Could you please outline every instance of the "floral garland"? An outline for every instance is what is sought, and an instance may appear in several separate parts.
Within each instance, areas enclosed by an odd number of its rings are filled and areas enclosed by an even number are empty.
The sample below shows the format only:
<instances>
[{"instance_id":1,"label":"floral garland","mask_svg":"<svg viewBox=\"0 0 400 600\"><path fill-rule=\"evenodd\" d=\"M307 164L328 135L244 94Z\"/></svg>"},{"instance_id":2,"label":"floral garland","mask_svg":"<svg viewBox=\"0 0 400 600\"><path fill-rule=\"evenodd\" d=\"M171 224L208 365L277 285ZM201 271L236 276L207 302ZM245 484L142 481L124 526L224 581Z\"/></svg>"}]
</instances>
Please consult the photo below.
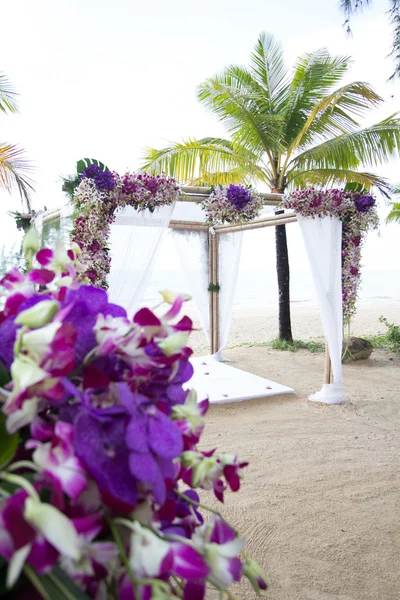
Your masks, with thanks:
<instances>
[{"instance_id":1,"label":"floral garland","mask_svg":"<svg viewBox=\"0 0 400 600\"><path fill-rule=\"evenodd\" d=\"M32 229L25 238L24 249L29 269L25 275L15 268L0 281L5 297L4 309L0 311L1 443L0 506L2 577L15 598L54 598L58 598L142 600L204 599L207 584L223 593L244 574L258 593L267 587L259 566L243 555L244 541L218 512L201 504L196 489L213 491L220 502L227 488L238 491L245 463L233 455L198 448L209 400L197 402L196 393L182 388L193 374L187 342L193 323L187 316L177 320L184 298L164 293L171 307L161 316L144 307L130 320L122 307L110 303L104 290L79 282L80 265L78 246L67 252L60 243L55 250L40 248ZM212 518L205 521L202 513L209 509Z\"/></svg>"},{"instance_id":2,"label":"floral garland","mask_svg":"<svg viewBox=\"0 0 400 600\"><path fill-rule=\"evenodd\" d=\"M78 243L82 251L81 258L86 267L85 275L93 285L97 285L104 289L108 289L107 278L110 271L111 261L108 245L111 224L115 221L117 209L132 206L139 212L149 209L152 213L157 208L171 204L180 198L181 193L175 179L164 176L153 176L146 174L127 173L121 176L114 172L103 170L95 164L90 164L88 168L82 172L82 178L80 184L75 188L72 201L77 210L74 220L74 229L71 236L72 242Z\"/></svg>"},{"instance_id":3,"label":"floral garland","mask_svg":"<svg viewBox=\"0 0 400 600\"><path fill-rule=\"evenodd\" d=\"M356 302L361 279L361 248L367 232L378 228L379 220L375 205L376 199L362 191L349 191L337 189L325 190L312 189L297 190L284 200L283 207L293 210L304 217L315 217L334 216L342 220L342 293L344 322L348 323L356 311Z\"/></svg>"},{"instance_id":4,"label":"floral garland","mask_svg":"<svg viewBox=\"0 0 400 600\"><path fill-rule=\"evenodd\" d=\"M202 201L201 208L206 212L206 222L216 224L232 223L233 224L242 224L252 220L258 217L263 205L261 197L251 189L243 186L237 186L232 184L228 187L215 187L209 197Z\"/></svg>"}]
</instances>

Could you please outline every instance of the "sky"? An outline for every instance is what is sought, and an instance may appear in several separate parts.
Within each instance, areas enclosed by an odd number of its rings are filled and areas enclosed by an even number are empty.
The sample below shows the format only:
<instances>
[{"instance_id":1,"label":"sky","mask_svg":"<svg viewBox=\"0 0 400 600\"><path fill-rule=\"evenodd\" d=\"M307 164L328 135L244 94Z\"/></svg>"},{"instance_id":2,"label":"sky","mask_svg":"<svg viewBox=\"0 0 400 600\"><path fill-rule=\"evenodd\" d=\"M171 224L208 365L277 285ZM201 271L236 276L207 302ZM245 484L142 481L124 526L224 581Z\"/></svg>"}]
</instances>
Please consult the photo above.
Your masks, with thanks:
<instances>
[{"instance_id":1,"label":"sky","mask_svg":"<svg viewBox=\"0 0 400 600\"><path fill-rule=\"evenodd\" d=\"M333 53L351 55L355 61L347 80L361 79L372 84L387 101L371 120L378 120L400 109L400 83L386 83L393 65L386 57L390 49L391 34L384 12L387 8L387 0L375 0L374 7L353 21L353 37L346 36L337 0L287 0L283 2L272 0L204 0L200 4L180 0L154 0L148 3L136 0L24 0L9 2L3 1L1 11L2 26L0 71L5 72L19 93L20 114L0 118L0 139L20 144L35 165L36 192L33 202L34 208L57 207L64 202L61 186L61 175L74 174L76 161L83 157L99 158L113 170L122 172L139 168L144 146L163 147L171 140L178 141L185 138L226 135L224 129L195 99L196 86L228 64L246 64L260 31L273 32L283 45L289 65L300 54L325 46ZM364 262L371 269L398 269L398 226L381 227L381 238L371 235L364 250ZM273 252L273 234L253 231L252 242L246 243L242 263L248 269L257 269L254 254L266 236L269 241L263 250L267 255ZM298 252L299 232L290 226L289 241L294 263L300 269L305 259L304 251ZM398 163L392 162L379 169L379 173L400 182ZM9 197L1 194L2 209L19 209L19 196ZM9 223L4 217L0 224L0 236L9 237ZM389 210L382 202L381 215L385 216Z\"/></svg>"}]
</instances>

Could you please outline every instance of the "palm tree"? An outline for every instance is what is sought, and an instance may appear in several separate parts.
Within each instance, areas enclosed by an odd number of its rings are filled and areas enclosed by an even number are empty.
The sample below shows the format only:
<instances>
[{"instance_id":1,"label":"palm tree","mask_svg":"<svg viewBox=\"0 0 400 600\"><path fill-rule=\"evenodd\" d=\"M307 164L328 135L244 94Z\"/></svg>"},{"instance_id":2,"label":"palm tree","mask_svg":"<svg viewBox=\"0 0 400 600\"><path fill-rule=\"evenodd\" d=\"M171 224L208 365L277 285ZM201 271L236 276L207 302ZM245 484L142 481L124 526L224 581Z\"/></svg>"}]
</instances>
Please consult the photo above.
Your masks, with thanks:
<instances>
[{"instance_id":1,"label":"palm tree","mask_svg":"<svg viewBox=\"0 0 400 600\"><path fill-rule=\"evenodd\" d=\"M30 193L33 189L31 178L27 175L32 168L24 157L23 151L15 145L7 143L0 142L0 189L10 192L13 186L17 187L21 196L22 202L25 200L29 213L31 209L30 198ZM7 113L14 113L18 112L18 106L16 100L16 94L6 77L0 73L0 112Z\"/></svg>"},{"instance_id":2,"label":"palm tree","mask_svg":"<svg viewBox=\"0 0 400 600\"><path fill-rule=\"evenodd\" d=\"M400 145L400 120L394 116L368 127L360 128L359 117L382 102L382 98L367 84L358 81L335 88L349 68L349 57L333 57L324 49L299 57L291 73L286 67L281 47L271 35L261 34L251 55L249 67L229 66L220 73L202 83L197 90L198 99L227 127L231 139L209 138L176 143L160 150L146 148L142 169L154 173L166 172L181 181L193 185L240 183L267 184L273 192L283 193L293 188L314 185L344 184L349 181L359 183L368 189L375 186L385 193L389 186L386 180L370 172L358 170L362 164L378 165L396 153ZM276 231L276 248L279 297L279 338L292 342L289 288L289 267L285 226L277 226Z\"/></svg>"},{"instance_id":3,"label":"palm tree","mask_svg":"<svg viewBox=\"0 0 400 600\"><path fill-rule=\"evenodd\" d=\"M398 200L393 202L391 206L391 210L388 215L386 219L386 224L393 223L399 223L400 225L400 201ZM397 198L399 198L400 194L400 187L395 187L392 191Z\"/></svg>"},{"instance_id":4,"label":"palm tree","mask_svg":"<svg viewBox=\"0 0 400 600\"><path fill-rule=\"evenodd\" d=\"M393 33L392 50L390 54L394 59L395 65L395 70L390 79L400 77L400 0L389 0L389 8L387 12L390 24L393 28ZM352 16L356 13L361 12L364 8L369 6L373 3L372 0L340 0L340 7L346 18L345 25L348 33L351 33L351 29L350 24Z\"/></svg>"}]
</instances>

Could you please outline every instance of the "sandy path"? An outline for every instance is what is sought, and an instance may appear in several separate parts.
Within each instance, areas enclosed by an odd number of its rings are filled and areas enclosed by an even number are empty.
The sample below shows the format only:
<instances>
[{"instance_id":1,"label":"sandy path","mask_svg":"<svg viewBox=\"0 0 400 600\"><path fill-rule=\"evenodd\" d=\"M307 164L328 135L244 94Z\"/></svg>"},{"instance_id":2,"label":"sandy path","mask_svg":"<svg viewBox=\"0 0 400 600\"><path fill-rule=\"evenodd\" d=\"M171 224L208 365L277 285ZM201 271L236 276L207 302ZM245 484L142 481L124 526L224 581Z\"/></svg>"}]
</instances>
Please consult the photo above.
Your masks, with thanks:
<instances>
[{"instance_id":1,"label":"sandy path","mask_svg":"<svg viewBox=\"0 0 400 600\"><path fill-rule=\"evenodd\" d=\"M224 513L249 538L248 553L262 564L270 581L269 600L398 600L400 596L400 418L400 356L377 351L370 360L344 366L346 402L337 408L308 402L306 396L320 387L323 370L323 355L312 355L305 351L284 353L263 348L241 348L227 352L233 365L292 387L297 391L296 396L284 396L238 404L214 406L210 409L204 439L204 448L218 447L222 451L237 451L241 457L250 461L240 493L227 495ZM247 583L235 591L239 599L248 600L256 597ZM207 598L216 599L211 593Z\"/></svg>"}]
</instances>

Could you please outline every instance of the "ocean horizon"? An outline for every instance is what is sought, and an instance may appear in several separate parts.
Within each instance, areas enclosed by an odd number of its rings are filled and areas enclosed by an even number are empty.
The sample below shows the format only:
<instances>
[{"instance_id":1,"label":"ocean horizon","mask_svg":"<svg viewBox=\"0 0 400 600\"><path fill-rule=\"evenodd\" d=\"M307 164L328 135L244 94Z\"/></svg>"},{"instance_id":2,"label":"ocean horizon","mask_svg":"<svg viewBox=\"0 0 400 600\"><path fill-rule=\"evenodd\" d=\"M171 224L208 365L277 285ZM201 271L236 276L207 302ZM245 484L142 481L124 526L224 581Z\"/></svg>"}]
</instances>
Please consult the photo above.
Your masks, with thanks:
<instances>
[{"instance_id":1,"label":"ocean horizon","mask_svg":"<svg viewBox=\"0 0 400 600\"><path fill-rule=\"evenodd\" d=\"M277 304L278 290L275 272L259 272L243 270L239 272L234 301L234 308L249 308ZM362 282L359 295L359 302L365 302L377 300L400 302L400 270L382 271L366 270L362 271ZM184 272L180 270L154 270L144 295L143 303L150 306L160 302L159 290L168 289L174 292L190 293L190 289ZM291 302L305 305L310 304L315 304L317 300L311 273L307 272L297 272L292 270L290 280Z\"/></svg>"}]
</instances>

